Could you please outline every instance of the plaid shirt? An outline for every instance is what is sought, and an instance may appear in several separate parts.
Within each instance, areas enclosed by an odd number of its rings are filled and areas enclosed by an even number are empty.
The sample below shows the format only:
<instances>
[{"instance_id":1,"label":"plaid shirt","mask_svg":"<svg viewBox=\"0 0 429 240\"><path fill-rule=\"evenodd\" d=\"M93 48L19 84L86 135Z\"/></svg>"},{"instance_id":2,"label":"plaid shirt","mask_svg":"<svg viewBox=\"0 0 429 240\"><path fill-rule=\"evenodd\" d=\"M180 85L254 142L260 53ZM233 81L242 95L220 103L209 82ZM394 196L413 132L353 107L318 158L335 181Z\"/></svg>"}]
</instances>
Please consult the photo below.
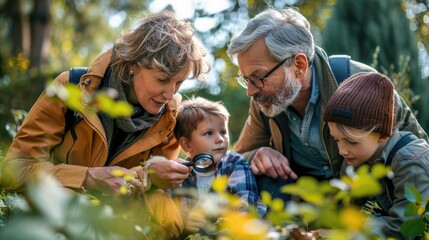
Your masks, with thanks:
<instances>
[{"instance_id":1,"label":"plaid shirt","mask_svg":"<svg viewBox=\"0 0 429 240\"><path fill-rule=\"evenodd\" d=\"M267 210L267 206L261 202L261 199L258 190L256 181L249 164L243 157L243 156L233 151L228 151L226 155L220 160L216 167L216 176L228 176L227 187L228 192L240 198L242 201L255 207L261 217L264 216ZM193 169L186 181L184 181L181 186L183 188L196 188L198 177ZM186 208L191 208L192 206L190 199L183 199Z\"/></svg>"}]
</instances>

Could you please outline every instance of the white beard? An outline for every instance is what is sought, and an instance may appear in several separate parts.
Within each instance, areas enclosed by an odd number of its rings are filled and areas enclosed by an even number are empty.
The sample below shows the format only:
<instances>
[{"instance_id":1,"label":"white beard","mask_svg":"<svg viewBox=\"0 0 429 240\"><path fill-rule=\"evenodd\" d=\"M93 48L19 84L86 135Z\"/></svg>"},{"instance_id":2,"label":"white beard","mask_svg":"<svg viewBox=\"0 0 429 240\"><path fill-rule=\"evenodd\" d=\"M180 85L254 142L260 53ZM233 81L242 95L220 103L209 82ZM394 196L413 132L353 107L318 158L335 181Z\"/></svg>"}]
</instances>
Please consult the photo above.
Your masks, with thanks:
<instances>
[{"instance_id":1,"label":"white beard","mask_svg":"<svg viewBox=\"0 0 429 240\"><path fill-rule=\"evenodd\" d=\"M259 104L261 110L266 116L270 117L274 117L281 113L288 107L293 104L300 91L302 86L300 82L293 78L291 73L286 70L286 76L284 82L283 88L279 88L274 94L274 96L270 96L262 95L255 97L255 101L261 100L270 101L271 103L269 107L265 107L263 104Z\"/></svg>"}]
</instances>

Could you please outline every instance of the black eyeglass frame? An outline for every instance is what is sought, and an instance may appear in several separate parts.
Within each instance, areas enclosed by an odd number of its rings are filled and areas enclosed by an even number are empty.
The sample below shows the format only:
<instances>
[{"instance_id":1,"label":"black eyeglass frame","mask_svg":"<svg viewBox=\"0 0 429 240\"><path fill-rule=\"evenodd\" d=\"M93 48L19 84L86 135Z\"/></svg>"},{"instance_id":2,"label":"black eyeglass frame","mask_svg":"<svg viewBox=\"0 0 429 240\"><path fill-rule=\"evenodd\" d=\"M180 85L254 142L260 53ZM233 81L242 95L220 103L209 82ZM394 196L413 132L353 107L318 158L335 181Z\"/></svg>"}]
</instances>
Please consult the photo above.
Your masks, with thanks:
<instances>
[{"instance_id":1,"label":"black eyeglass frame","mask_svg":"<svg viewBox=\"0 0 429 240\"><path fill-rule=\"evenodd\" d=\"M236 77L236 81L244 88L247 89L248 87L248 83L250 80L250 83L254 86L259 89L261 89L263 88L265 84L264 83L265 79L267 78L275 71L281 66L288 60L295 57L295 55L293 55L293 56L285 58L285 59L281 61L276 65L262 77L256 76L260 82L261 82L262 86L258 86L258 84L253 80L248 77L244 77L241 73L239 77Z\"/></svg>"}]
</instances>

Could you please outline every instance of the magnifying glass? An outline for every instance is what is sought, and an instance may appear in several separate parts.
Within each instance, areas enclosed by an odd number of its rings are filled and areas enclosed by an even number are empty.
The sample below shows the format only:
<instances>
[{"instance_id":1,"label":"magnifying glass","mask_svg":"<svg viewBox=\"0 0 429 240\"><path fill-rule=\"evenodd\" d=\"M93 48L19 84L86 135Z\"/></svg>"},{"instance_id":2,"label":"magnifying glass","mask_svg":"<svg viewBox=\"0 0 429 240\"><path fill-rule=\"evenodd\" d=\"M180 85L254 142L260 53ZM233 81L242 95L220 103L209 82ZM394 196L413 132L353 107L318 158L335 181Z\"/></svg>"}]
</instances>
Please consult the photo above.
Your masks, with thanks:
<instances>
[{"instance_id":1,"label":"magnifying glass","mask_svg":"<svg viewBox=\"0 0 429 240\"><path fill-rule=\"evenodd\" d=\"M197 171L201 172L205 172L209 171L215 166L214 161L214 159L212 155L208 153L199 153L201 154L197 154L192 160L192 161L183 162L182 164L188 166L193 166L193 168Z\"/></svg>"}]
</instances>

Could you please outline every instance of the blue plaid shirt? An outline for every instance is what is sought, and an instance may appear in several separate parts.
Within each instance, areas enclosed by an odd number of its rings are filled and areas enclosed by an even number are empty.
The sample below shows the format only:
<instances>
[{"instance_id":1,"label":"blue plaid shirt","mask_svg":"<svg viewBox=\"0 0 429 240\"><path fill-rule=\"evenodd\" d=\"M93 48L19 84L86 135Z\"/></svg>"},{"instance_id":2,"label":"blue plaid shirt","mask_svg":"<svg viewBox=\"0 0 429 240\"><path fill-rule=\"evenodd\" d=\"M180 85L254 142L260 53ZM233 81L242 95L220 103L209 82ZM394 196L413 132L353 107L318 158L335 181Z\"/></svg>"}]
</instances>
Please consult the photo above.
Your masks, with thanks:
<instances>
[{"instance_id":1,"label":"blue plaid shirt","mask_svg":"<svg viewBox=\"0 0 429 240\"><path fill-rule=\"evenodd\" d=\"M227 187L228 192L238 197L245 202L257 208L259 216L264 216L267 210L267 206L260 201L261 199L258 190L256 181L248 163L243 157L243 156L233 151L228 151L226 155L220 160L216 167L216 176L228 176ZM184 181L181 186L183 188L196 188L197 186L198 177L193 169L186 181ZM191 201L184 200L188 208L193 206L188 206Z\"/></svg>"}]
</instances>

